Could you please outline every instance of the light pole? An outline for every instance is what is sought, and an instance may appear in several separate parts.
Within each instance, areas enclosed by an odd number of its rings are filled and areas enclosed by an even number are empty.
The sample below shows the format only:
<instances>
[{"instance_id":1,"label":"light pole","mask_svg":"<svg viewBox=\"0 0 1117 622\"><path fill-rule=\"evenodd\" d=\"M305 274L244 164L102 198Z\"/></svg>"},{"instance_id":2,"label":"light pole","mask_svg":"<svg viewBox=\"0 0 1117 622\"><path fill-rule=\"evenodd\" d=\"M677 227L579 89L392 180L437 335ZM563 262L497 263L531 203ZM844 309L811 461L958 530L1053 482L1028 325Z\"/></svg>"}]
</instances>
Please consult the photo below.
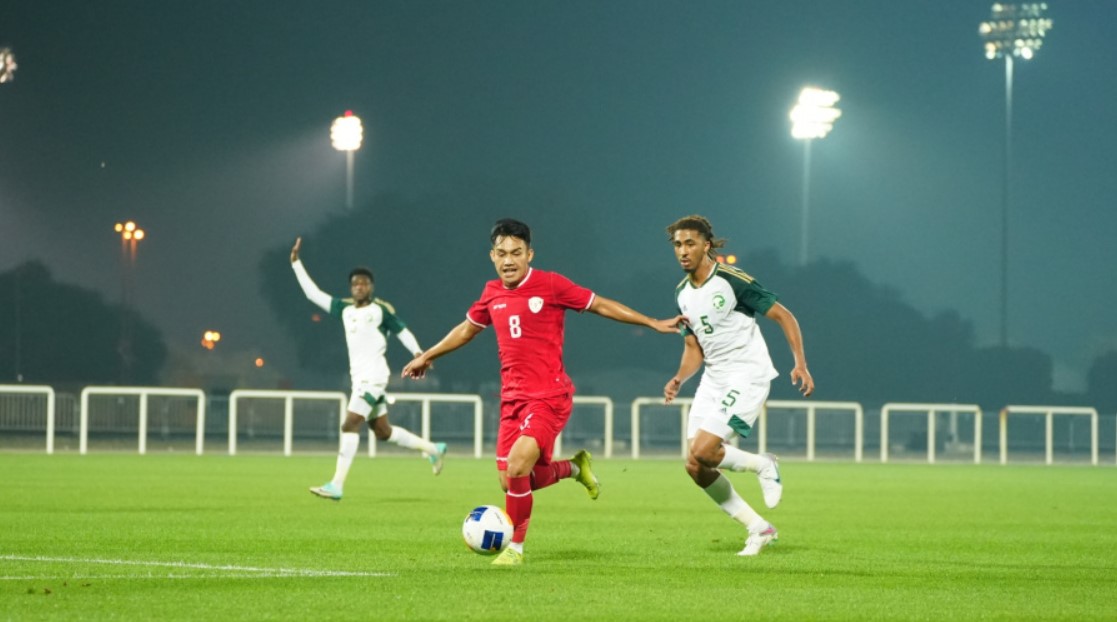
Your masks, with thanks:
<instances>
[{"instance_id":1,"label":"light pole","mask_svg":"<svg viewBox=\"0 0 1117 622\"><path fill-rule=\"evenodd\" d=\"M113 229L121 235L122 300L122 304L127 305L130 301L134 284L134 272L138 242L146 237L145 231L137 226L133 220L122 223L116 223Z\"/></svg>"},{"instance_id":2,"label":"light pole","mask_svg":"<svg viewBox=\"0 0 1117 622\"><path fill-rule=\"evenodd\" d=\"M824 138L832 129L834 123L841 115L841 111L833 106L840 100L839 94L833 91L823 90L807 86L800 93L797 104L791 109L792 133L793 138L804 140L804 161L800 258L800 265L806 265L808 258L809 186L811 145L814 139Z\"/></svg>"},{"instance_id":3,"label":"light pole","mask_svg":"<svg viewBox=\"0 0 1117 622\"><path fill-rule=\"evenodd\" d=\"M1002 347L1008 347L1008 254L1011 152L1013 70L1014 58L1030 60L1042 45L1046 32L1052 28L1052 20L1042 16L1047 7L1046 3L1033 3L1015 4L993 3L990 20L980 23L979 33L984 41L985 57L991 61L1002 57L1005 62L1005 113L1001 219L1001 288L1000 339Z\"/></svg>"},{"instance_id":4,"label":"light pole","mask_svg":"<svg viewBox=\"0 0 1117 622\"><path fill-rule=\"evenodd\" d=\"M360 119L353 114L351 110L347 110L344 115L335 119L331 126L331 142L335 149L346 153L347 163L347 183L346 206L350 211L353 207L353 162L354 152L361 147L363 136L363 129Z\"/></svg>"},{"instance_id":5,"label":"light pole","mask_svg":"<svg viewBox=\"0 0 1117 622\"><path fill-rule=\"evenodd\" d=\"M115 223L114 230L121 235L121 269L122 279L121 332L118 352L121 357L121 381L125 383L129 382L131 377L132 355L130 312L128 306L134 296L134 276L137 246L139 241L145 238L145 231L137 226L133 220L122 223Z\"/></svg>"}]
</instances>

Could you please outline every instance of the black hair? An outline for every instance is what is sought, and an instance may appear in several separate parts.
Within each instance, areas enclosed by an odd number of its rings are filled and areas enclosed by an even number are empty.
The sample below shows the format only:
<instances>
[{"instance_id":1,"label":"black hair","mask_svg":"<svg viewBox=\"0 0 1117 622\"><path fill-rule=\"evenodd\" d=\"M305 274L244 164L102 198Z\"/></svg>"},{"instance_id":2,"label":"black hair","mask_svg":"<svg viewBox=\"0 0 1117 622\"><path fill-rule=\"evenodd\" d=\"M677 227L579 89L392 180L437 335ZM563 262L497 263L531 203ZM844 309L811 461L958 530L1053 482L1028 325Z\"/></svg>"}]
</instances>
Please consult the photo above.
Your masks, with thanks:
<instances>
[{"instance_id":1,"label":"black hair","mask_svg":"<svg viewBox=\"0 0 1117 622\"><path fill-rule=\"evenodd\" d=\"M529 248L531 245L531 231L528 225L515 219L505 218L497 221L492 228L490 236L490 242L494 247L497 243L498 239L504 237L515 237L523 240Z\"/></svg>"},{"instance_id":2,"label":"black hair","mask_svg":"<svg viewBox=\"0 0 1117 622\"><path fill-rule=\"evenodd\" d=\"M371 283L374 283L374 278L373 273L370 268L364 267L355 267L349 274L349 281L351 282L354 276L363 275L368 277Z\"/></svg>"}]
</instances>

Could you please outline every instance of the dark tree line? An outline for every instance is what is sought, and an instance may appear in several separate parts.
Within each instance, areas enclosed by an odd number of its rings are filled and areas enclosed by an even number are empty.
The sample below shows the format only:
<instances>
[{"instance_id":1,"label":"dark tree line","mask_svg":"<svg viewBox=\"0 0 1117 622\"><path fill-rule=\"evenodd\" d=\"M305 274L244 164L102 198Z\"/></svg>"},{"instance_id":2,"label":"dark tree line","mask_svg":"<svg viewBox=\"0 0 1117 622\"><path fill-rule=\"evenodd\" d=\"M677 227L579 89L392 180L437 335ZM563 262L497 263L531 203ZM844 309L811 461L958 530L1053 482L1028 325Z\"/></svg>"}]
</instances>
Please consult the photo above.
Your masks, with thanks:
<instances>
[{"instance_id":1,"label":"dark tree line","mask_svg":"<svg viewBox=\"0 0 1117 622\"><path fill-rule=\"evenodd\" d=\"M30 261L0 275L0 382L21 382L31 384L136 384L151 385L159 383L161 370L168 355L161 333L132 309L106 303L97 292L56 280L47 267L38 261Z\"/></svg>"},{"instance_id":2,"label":"dark tree line","mask_svg":"<svg viewBox=\"0 0 1117 622\"><path fill-rule=\"evenodd\" d=\"M817 399L857 401L871 406L891 401L975 403L990 411L1010 403L1094 405L1106 412L1117 408L1117 351L1099 357L1090 370L1088 392L1062 395L1054 390L1052 357L1034 348L978 346L973 324L955 311L928 314L906 302L896 290L870 282L852 263L822 260L803 267L786 266L772 251L747 254L738 265L776 293L800 317L810 365L818 385ZM370 263L376 272L376 294L390 300L427 347L458 323L493 271L486 254L488 225L507 212L455 196L412 202L396 197L380 197L368 208L333 218L318 230L304 233L304 261L322 289L339 296L347 292L345 276L357 261ZM567 211L534 223L537 267L557 270L600 293L649 314L664 317L675 313L672 291L682 276L665 241L656 264L601 265L594 253L602 237L581 225L592 220ZM570 315L567 324L566 366L577 383L614 397L657 394L678 363L681 347L677 340L589 315ZM344 339L335 321L310 321L315 310L303 297L288 266L288 245L268 252L261 265L263 293L297 345L302 365L319 371L331 370L341 376L347 371ZM471 345L438 362L435 371L445 389L473 391L497 381L499 369L492 336L484 332ZM783 337L775 323L760 320L769 348L783 376L773 385L772 398L791 399L797 395L785 379L792 362ZM391 365L397 370L407 358L401 349L389 346ZM612 384L593 381L607 376Z\"/></svg>"}]
</instances>

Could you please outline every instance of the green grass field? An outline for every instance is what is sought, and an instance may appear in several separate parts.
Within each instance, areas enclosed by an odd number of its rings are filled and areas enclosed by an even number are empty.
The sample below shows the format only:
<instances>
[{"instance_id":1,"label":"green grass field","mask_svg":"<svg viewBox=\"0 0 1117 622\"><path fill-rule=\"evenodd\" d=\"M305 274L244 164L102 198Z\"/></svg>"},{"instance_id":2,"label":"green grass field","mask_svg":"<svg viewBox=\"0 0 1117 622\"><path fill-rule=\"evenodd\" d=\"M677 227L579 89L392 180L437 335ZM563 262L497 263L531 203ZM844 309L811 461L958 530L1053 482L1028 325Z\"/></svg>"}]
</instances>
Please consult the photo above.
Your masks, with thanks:
<instances>
[{"instance_id":1,"label":"green grass field","mask_svg":"<svg viewBox=\"0 0 1117 622\"><path fill-rule=\"evenodd\" d=\"M779 509L762 512L781 530L780 542L755 558L737 558L745 534L690 483L678 461L597 461L603 496L593 503L572 480L537 493L525 567L500 570L464 547L459 526L470 507L485 503L504 505L491 460L452 459L437 479L421 459L360 457L353 467L343 502L316 499L305 490L333 473L333 456L44 455L0 453L0 620L108 619L569 620L921 619L930 620L1117 619L1117 471L1110 467L834 464L784 462L785 498ZM751 473L730 476L753 507L762 508L758 485Z\"/></svg>"}]
</instances>

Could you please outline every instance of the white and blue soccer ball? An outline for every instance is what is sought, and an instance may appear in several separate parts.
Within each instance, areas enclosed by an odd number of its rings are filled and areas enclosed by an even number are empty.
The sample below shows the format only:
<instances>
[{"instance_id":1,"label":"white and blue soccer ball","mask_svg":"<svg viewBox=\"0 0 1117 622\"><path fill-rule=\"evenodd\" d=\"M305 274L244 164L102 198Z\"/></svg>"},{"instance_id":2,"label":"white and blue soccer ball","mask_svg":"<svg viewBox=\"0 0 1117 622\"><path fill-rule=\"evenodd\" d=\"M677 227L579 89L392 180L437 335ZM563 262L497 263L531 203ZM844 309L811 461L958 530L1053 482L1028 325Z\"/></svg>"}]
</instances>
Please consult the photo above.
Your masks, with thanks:
<instances>
[{"instance_id":1,"label":"white and blue soccer ball","mask_svg":"<svg viewBox=\"0 0 1117 622\"><path fill-rule=\"evenodd\" d=\"M473 509L464 520L462 528L463 537L467 546L475 552L484 555L493 555L502 552L511 540L513 533L513 525L511 519L502 508L491 505L483 505Z\"/></svg>"}]
</instances>

